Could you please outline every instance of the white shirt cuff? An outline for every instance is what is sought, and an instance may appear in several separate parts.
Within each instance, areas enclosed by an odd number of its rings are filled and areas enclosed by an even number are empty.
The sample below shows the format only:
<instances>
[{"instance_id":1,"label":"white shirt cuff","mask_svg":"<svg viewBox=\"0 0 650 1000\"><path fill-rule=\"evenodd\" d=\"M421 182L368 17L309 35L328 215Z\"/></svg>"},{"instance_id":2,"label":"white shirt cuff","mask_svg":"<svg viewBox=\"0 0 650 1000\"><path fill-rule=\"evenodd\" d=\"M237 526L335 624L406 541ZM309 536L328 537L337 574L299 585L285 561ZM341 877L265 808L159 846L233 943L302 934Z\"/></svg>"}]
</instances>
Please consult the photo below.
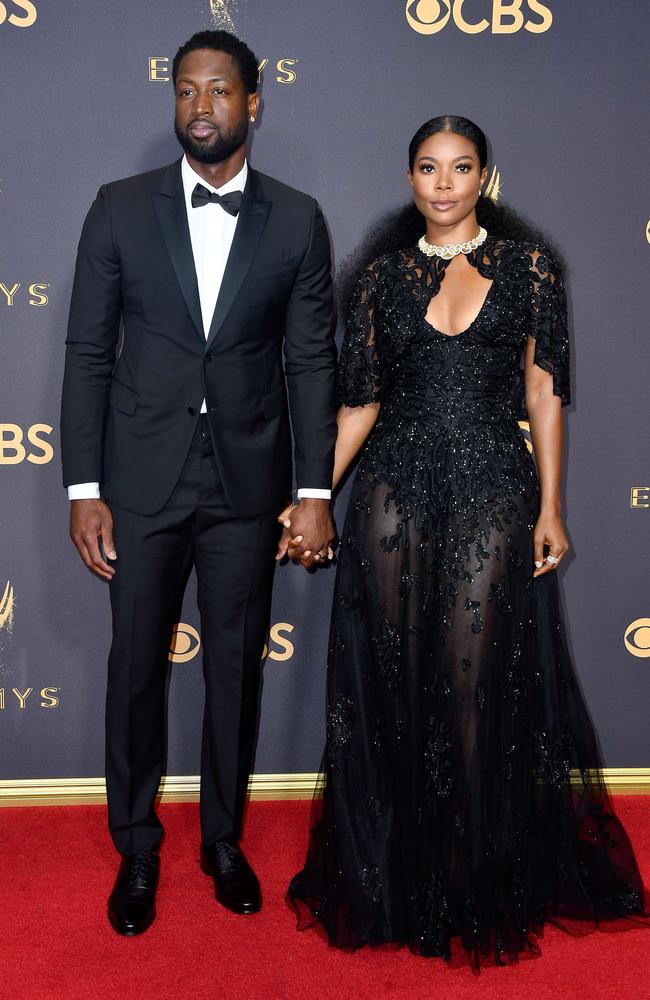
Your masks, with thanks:
<instances>
[{"instance_id":1,"label":"white shirt cuff","mask_svg":"<svg viewBox=\"0 0 650 1000\"><path fill-rule=\"evenodd\" d=\"M96 499L100 499L100 490L99 483L94 482L78 484L71 485L67 487L69 500Z\"/></svg>"},{"instance_id":2,"label":"white shirt cuff","mask_svg":"<svg viewBox=\"0 0 650 1000\"><path fill-rule=\"evenodd\" d=\"M332 491L328 489L308 488L301 488L297 490L297 499L309 498L326 499L331 499Z\"/></svg>"}]
</instances>

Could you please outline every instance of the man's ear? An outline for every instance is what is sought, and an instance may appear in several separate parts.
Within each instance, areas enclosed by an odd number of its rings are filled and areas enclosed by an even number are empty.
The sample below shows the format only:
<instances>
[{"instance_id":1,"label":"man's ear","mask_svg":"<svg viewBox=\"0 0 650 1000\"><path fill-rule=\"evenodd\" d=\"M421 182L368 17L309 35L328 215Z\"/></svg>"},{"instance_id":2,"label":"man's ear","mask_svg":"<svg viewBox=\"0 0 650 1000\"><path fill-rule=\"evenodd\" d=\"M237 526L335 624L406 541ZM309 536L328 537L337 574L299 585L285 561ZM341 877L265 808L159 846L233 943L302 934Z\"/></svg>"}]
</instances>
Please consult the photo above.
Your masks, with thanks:
<instances>
[{"instance_id":1,"label":"man's ear","mask_svg":"<svg viewBox=\"0 0 650 1000\"><path fill-rule=\"evenodd\" d=\"M260 97L261 96L257 93L248 96L247 105L249 118L256 118L258 113Z\"/></svg>"}]
</instances>

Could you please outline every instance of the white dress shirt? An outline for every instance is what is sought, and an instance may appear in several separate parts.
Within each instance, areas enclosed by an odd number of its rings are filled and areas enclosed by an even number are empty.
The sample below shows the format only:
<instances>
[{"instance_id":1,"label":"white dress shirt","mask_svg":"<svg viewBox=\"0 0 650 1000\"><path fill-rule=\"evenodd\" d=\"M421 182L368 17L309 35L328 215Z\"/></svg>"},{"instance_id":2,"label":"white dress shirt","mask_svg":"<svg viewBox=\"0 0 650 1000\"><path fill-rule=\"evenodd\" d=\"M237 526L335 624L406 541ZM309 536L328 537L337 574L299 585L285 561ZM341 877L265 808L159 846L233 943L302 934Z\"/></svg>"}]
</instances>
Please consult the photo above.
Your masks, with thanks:
<instances>
[{"instance_id":1,"label":"white dress shirt","mask_svg":"<svg viewBox=\"0 0 650 1000\"><path fill-rule=\"evenodd\" d=\"M193 209L191 202L192 193L197 184L221 195L235 191L244 191L248 174L248 166L246 160L240 172L218 189L208 183L194 171L184 155L181 165L182 181L199 294L204 335L207 341L214 311L239 217L230 215L219 205L212 202ZM201 413L207 413L206 401L202 400Z\"/></svg>"},{"instance_id":2,"label":"white dress shirt","mask_svg":"<svg viewBox=\"0 0 650 1000\"><path fill-rule=\"evenodd\" d=\"M193 209L191 201L192 193L197 183L221 195L231 192L244 190L248 175L248 165L246 161L240 171L220 188L215 188L194 171L184 155L181 164L181 172L188 223L198 287L204 336L208 337L212 319L239 217L230 215L219 204L211 202ZM100 498L100 483L71 484L68 488L69 500ZM298 498L313 497L327 499L331 498L331 490L299 488ZM207 413L206 401L202 400L201 413Z\"/></svg>"}]
</instances>

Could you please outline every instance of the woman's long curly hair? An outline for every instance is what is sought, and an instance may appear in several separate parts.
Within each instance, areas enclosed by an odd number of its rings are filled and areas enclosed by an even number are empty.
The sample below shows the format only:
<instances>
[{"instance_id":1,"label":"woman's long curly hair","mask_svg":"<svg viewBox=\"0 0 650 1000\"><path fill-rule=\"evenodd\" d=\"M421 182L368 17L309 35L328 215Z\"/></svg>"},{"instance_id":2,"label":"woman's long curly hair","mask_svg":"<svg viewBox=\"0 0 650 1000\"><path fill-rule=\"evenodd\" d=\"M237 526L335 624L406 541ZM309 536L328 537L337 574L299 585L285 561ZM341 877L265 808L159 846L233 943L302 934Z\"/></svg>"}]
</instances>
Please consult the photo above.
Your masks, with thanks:
<instances>
[{"instance_id":1,"label":"woman's long curly hair","mask_svg":"<svg viewBox=\"0 0 650 1000\"><path fill-rule=\"evenodd\" d=\"M340 265L337 276L337 296L342 316L346 316L349 304L360 273L368 263L385 255L413 246L424 232L424 219L412 201L400 209L389 212L371 226L362 242ZM560 267L564 269L562 256L543 232L507 205L495 203L491 198L481 195L476 206L477 222L486 229L490 237L542 244L547 248ZM426 139L439 132L449 132L468 138L474 145L478 153L481 172L487 163L487 142L485 134L475 123L465 117L444 115L430 119L419 128L409 144L409 169L412 170L419 148Z\"/></svg>"}]
</instances>

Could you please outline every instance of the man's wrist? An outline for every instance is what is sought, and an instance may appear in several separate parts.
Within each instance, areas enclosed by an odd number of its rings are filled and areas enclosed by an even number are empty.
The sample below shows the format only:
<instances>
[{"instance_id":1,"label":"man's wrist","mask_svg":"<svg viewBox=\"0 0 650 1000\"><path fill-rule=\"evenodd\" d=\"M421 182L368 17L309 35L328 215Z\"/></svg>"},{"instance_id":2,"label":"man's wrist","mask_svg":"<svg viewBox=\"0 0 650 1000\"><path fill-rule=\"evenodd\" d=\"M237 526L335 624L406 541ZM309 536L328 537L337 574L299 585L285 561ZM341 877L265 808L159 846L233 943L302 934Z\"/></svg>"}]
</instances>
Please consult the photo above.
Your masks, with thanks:
<instances>
[{"instance_id":1,"label":"man's wrist","mask_svg":"<svg viewBox=\"0 0 650 1000\"><path fill-rule=\"evenodd\" d=\"M100 499L100 484L97 482L88 482L90 483L74 484L67 487L69 501L77 500Z\"/></svg>"},{"instance_id":2,"label":"man's wrist","mask_svg":"<svg viewBox=\"0 0 650 1000\"><path fill-rule=\"evenodd\" d=\"M332 493L331 489L317 488L303 488L296 489L293 499L295 504L304 499L308 499L331 500Z\"/></svg>"}]
</instances>

